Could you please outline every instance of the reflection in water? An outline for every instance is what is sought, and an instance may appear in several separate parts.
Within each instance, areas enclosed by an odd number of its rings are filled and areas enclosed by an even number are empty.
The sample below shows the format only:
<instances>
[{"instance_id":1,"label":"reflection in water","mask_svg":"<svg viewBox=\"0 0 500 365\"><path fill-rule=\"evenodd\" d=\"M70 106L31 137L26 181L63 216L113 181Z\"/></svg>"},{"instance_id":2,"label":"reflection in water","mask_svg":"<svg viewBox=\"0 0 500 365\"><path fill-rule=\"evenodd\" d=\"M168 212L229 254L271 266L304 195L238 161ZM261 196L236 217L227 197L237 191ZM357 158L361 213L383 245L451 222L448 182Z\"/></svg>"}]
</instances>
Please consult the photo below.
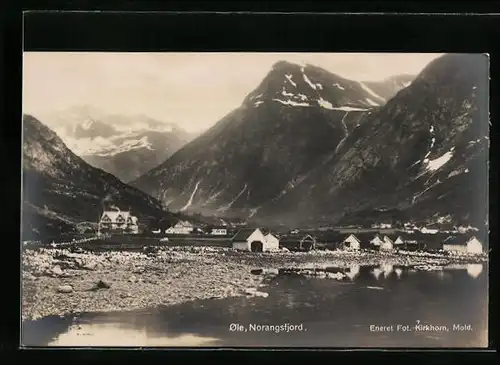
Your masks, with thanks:
<instances>
[{"instance_id":1,"label":"reflection in water","mask_svg":"<svg viewBox=\"0 0 500 365\"><path fill-rule=\"evenodd\" d=\"M398 279L400 279L403 271L401 268L397 268L394 270L396 274Z\"/></svg>"},{"instance_id":2,"label":"reflection in water","mask_svg":"<svg viewBox=\"0 0 500 365\"><path fill-rule=\"evenodd\" d=\"M389 263L383 263L380 265L383 272L385 278L389 277L390 275L393 271L393 265Z\"/></svg>"},{"instance_id":3,"label":"reflection in water","mask_svg":"<svg viewBox=\"0 0 500 365\"><path fill-rule=\"evenodd\" d=\"M126 312L85 314L65 320L56 317L23 324L23 344L30 346L43 346L48 344L56 346L160 346L284 347L396 347L463 347L470 346L483 347L487 345L487 275L481 275L482 265L466 265L459 270L455 267L441 271L416 271L411 275L406 275L412 269L384 264L380 266L354 266L337 270L344 270L353 280L340 280L302 277L298 275L279 275L268 280L265 290L270 295L266 298L252 298L242 297L193 301L179 305ZM449 325L456 323L471 324L475 331L423 333L378 333L369 331L370 324L415 323L416 319L426 324ZM282 333L264 332L230 332L229 323L250 324L303 324L307 332ZM438 280L445 270L448 280ZM388 277L394 271L396 275Z\"/></svg>"},{"instance_id":4,"label":"reflection in water","mask_svg":"<svg viewBox=\"0 0 500 365\"><path fill-rule=\"evenodd\" d=\"M353 280L359 275L360 269L360 265L356 264L352 265L351 265L348 270L346 270L344 274L349 278L352 280Z\"/></svg>"},{"instance_id":5,"label":"reflection in water","mask_svg":"<svg viewBox=\"0 0 500 365\"><path fill-rule=\"evenodd\" d=\"M374 268L372 272L376 280L378 280L383 271L381 268L377 267L375 268Z\"/></svg>"},{"instance_id":6,"label":"reflection in water","mask_svg":"<svg viewBox=\"0 0 500 365\"><path fill-rule=\"evenodd\" d=\"M162 347L205 346L209 346L217 344L218 338L203 337L191 334L187 334L173 337L159 336L150 336L146 330L137 328L135 329L124 328L116 324L84 324L77 326L71 326L66 333L61 334L57 339L48 344L51 346L89 346L134 347L146 346L153 347Z\"/></svg>"},{"instance_id":7,"label":"reflection in water","mask_svg":"<svg viewBox=\"0 0 500 365\"><path fill-rule=\"evenodd\" d=\"M476 278L480 275L483 270L483 265L481 264L468 264L467 267L467 272L472 278Z\"/></svg>"}]
</instances>

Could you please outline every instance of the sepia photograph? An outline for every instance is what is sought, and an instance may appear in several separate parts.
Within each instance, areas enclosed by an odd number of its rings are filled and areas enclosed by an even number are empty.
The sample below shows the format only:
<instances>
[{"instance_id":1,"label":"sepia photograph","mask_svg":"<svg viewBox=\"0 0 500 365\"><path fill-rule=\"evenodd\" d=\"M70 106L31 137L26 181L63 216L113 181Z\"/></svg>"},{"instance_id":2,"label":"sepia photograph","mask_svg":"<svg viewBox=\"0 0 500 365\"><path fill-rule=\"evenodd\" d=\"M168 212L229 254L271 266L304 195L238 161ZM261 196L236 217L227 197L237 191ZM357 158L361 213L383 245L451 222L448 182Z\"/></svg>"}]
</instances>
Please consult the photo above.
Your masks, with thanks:
<instances>
[{"instance_id":1,"label":"sepia photograph","mask_svg":"<svg viewBox=\"0 0 500 365\"><path fill-rule=\"evenodd\" d=\"M486 348L488 344L488 290L489 56L483 53L430 53L62 52L23 52L21 235L21 346L26 347L89 347L291 348Z\"/></svg>"}]
</instances>

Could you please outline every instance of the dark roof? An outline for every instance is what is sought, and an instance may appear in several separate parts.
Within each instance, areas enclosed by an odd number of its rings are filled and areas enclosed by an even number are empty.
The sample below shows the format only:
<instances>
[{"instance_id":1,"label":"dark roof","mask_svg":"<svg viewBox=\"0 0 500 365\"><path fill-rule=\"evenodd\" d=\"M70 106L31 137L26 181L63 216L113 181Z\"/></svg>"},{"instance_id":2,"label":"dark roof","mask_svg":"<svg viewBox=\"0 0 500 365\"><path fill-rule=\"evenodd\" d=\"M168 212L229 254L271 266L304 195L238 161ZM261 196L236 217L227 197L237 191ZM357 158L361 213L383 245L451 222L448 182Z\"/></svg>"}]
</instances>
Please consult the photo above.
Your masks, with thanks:
<instances>
[{"instance_id":1,"label":"dark roof","mask_svg":"<svg viewBox=\"0 0 500 365\"><path fill-rule=\"evenodd\" d=\"M460 234L456 235L451 235L444 240L443 242L444 244L461 245L466 245L469 240L474 237L476 237L474 235L466 234Z\"/></svg>"},{"instance_id":2,"label":"dark roof","mask_svg":"<svg viewBox=\"0 0 500 365\"><path fill-rule=\"evenodd\" d=\"M265 236L268 232L268 231L264 229L260 228L243 228L238 231L232 239L234 241L246 241L249 236L256 230L259 229Z\"/></svg>"},{"instance_id":3,"label":"dark roof","mask_svg":"<svg viewBox=\"0 0 500 365\"><path fill-rule=\"evenodd\" d=\"M288 234L281 237L280 238L280 242L299 242L304 239L310 239L314 240L314 238L312 235L303 233L305 234Z\"/></svg>"}]
</instances>

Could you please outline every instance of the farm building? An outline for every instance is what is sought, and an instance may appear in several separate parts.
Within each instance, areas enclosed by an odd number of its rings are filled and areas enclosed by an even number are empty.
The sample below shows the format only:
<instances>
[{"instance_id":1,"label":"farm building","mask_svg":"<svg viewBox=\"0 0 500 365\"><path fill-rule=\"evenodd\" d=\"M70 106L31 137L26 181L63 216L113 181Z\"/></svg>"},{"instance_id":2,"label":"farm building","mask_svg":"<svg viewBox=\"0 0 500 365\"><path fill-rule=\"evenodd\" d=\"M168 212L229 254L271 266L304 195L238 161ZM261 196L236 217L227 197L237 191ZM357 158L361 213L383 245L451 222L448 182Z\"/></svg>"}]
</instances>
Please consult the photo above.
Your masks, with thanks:
<instances>
[{"instance_id":1,"label":"farm building","mask_svg":"<svg viewBox=\"0 0 500 365\"><path fill-rule=\"evenodd\" d=\"M265 236L266 244L269 250L278 250L279 248L279 238L276 236L270 233L267 233Z\"/></svg>"},{"instance_id":2,"label":"farm building","mask_svg":"<svg viewBox=\"0 0 500 365\"><path fill-rule=\"evenodd\" d=\"M361 245L361 241L353 234L350 234L349 236L345 238L342 242L342 249L345 250L359 250Z\"/></svg>"},{"instance_id":3,"label":"farm building","mask_svg":"<svg viewBox=\"0 0 500 365\"><path fill-rule=\"evenodd\" d=\"M308 251L315 248L316 244L316 239L312 236L307 234L303 235L298 234L294 235L287 235L280 238L279 243L280 247L283 247L291 250Z\"/></svg>"},{"instance_id":4,"label":"farm building","mask_svg":"<svg viewBox=\"0 0 500 365\"><path fill-rule=\"evenodd\" d=\"M232 246L234 249L247 251L258 252L273 251L279 249L279 242L277 247L270 239L269 242L266 238L265 230L249 228L245 228L238 231L232 239Z\"/></svg>"},{"instance_id":5,"label":"farm building","mask_svg":"<svg viewBox=\"0 0 500 365\"><path fill-rule=\"evenodd\" d=\"M190 222L186 221L179 221L173 226L165 230L166 235L167 234L189 234L193 232L194 228L192 224Z\"/></svg>"},{"instance_id":6,"label":"farm building","mask_svg":"<svg viewBox=\"0 0 500 365\"><path fill-rule=\"evenodd\" d=\"M394 247L394 243L388 236L384 236L381 243L379 247L380 251L388 252L392 251Z\"/></svg>"},{"instance_id":7,"label":"farm building","mask_svg":"<svg viewBox=\"0 0 500 365\"><path fill-rule=\"evenodd\" d=\"M474 236L468 237L460 235L458 236L451 236L444 240L443 245L443 251L465 253L478 254L483 252L483 245L481 241Z\"/></svg>"},{"instance_id":8,"label":"farm building","mask_svg":"<svg viewBox=\"0 0 500 365\"><path fill-rule=\"evenodd\" d=\"M210 235L219 236L224 236L228 235L228 231L227 227L223 226L218 226L220 227L210 227L209 230L208 229Z\"/></svg>"},{"instance_id":9,"label":"farm building","mask_svg":"<svg viewBox=\"0 0 500 365\"><path fill-rule=\"evenodd\" d=\"M423 227L423 228L420 229L420 232L424 234L436 234L440 231L440 227L438 225L434 224Z\"/></svg>"},{"instance_id":10,"label":"farm building","mask_svg":"<svg viewBox=\"0 0 500 365\"><path fill-rule=\"evenodd\" d=\"M99 234L104 233L111 232L128 233L135 234L139 233L138 218L130 214L130 211L121 211L118 207L114 210L108 210L103 212L98 225L98 230Z\"/></svg>"}]
</instances>

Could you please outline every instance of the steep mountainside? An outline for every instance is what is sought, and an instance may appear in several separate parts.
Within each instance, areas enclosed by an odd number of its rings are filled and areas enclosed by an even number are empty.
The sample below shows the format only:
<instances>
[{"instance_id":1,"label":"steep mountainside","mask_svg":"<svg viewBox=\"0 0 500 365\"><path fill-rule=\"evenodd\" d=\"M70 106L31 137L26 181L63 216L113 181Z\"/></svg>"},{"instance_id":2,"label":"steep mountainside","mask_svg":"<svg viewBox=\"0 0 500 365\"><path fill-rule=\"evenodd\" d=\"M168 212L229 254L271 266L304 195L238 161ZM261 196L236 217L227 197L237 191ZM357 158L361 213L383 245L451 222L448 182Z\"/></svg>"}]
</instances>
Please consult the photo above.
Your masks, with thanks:
<instances>
[{"instance_id":1,"label":"steep mountainside","mask_svg":"<svg viewBox=\"0 0 500 365\"><path fill-rule=\"evenodd\" d=\"M54 132L30 115L24 115L23 120L23 236L27 239L34 237L52 235L73 230L79 222L96 222L104 206L115 205L123 209L131 208L134 215L138 216L140 221L145 222L161 219L176 219L173 215L164 211L158 201L138 190L123 183L112 175L89 165L67 148L63 142Z\"/></svg>"},{"instance_id":2,"label":"steep mountainside","mask_svg":"<svg viewBox=\"0 0 500 365\"><path fill-rule=\"evenodd\" d=\"M312 221L322 217L325 222L340 221L347 223L359 222L359 217L376 219L388 210L396 211L399 219L430 220L441 220L484 225L487 218L488 130L488 61L485 55L471 55L449 54L434 60L418 76L409 87L402 90L381 109L367 117L364 123L349 136L340 150L329 154L324 165L318 166L294 189L259 211L259 216L292 222Z\"/></svg>"},{"instance_id":3,"label":"steep mountainside","mask_svg":"<svg viewBox=\"0 0 500 365\"><path fill-rule=\"evenodd\" d=\"M317 166L334 150L341 147L347 137L363 124L368 115L385 103L385 99L379 96L364 84L346 79L310 65L302 66L281 61L276 63L258 87L246 97L241 106L226 116L208 131L182 148L166 161L131 183L135 186L159 199L171 210L223 214L227 216L253 215L258 207L284 194L305 178L313 166Z\"/></svg>"},{"instance_id":4,"label":"steep mountainside","mask_svg":"<svg viewBox=\"0 0 500 365\"><path fill-rule=\"evenodd\" d=\"M128 116L107 114L99 109L88 106L79 106L45 116L43 120L49 122L57 133L71 150L90 164L113 174L125 182L134 179L161 163L194 137L172 123L164 123L143 115L136 115Z\"/></svg>"},{"instance_id":5,"label":"steep mountainside","mask_svg":"<svg viewBox=\"0 0 500 365\"><path fill-rule=\"evenodd\" d=\"M379 95L385 99L388 100L394 97L400 90L409 86L416 76L411 75L396 75L386 79L382 81L367 81L363 83Z\"/></svg>"}]
</instances>

